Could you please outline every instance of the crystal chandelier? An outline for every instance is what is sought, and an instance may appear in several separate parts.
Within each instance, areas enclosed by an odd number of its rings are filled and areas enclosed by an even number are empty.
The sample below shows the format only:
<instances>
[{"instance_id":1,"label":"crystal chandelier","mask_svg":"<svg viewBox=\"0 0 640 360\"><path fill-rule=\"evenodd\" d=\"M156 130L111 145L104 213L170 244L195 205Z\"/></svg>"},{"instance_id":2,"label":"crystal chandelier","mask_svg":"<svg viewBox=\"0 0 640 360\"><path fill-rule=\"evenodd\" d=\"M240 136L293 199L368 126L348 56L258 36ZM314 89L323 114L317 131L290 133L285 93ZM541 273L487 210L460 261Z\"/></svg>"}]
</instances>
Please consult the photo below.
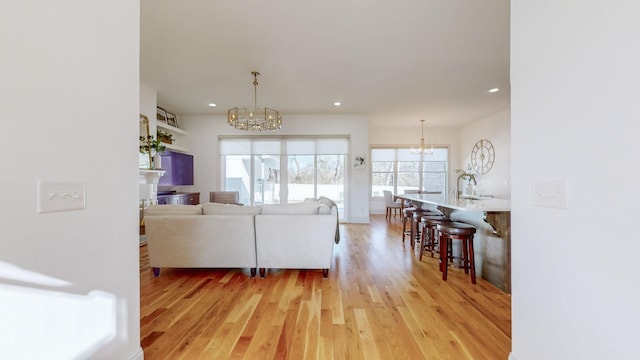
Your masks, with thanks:
<instances>
[{"instance_id":1,"label":"crystal chandelier","mask_svg":"<svg viewBox=\"0 0 640 360\"><path fill-rule=\"evenodd\" d=\"M272 131L281 129L282 125L282 118L279 112L276 110L268 108L259 108L257 105L257 88L258 84L257 77L260 73L254 70L252 73L254 79L253 83L254 87L254 103L253 107L249 106L237 107L228 110L228 125L234 128L247 131Z\"/></svg>"},{"instance_id":2,"label":"crystal chandelier","mask_svg":"<svg viewBox=\"0 0 640 360\"><path fill-rule=\"evenodd\" d=\"M421 120L422 134L420 145L420 147L416 149L416 148L411 149L411 152L415 154L433 154L434 150L432 145L428 150L425 146L424 135L424 119Z\"/></svg>"}]
</instances>

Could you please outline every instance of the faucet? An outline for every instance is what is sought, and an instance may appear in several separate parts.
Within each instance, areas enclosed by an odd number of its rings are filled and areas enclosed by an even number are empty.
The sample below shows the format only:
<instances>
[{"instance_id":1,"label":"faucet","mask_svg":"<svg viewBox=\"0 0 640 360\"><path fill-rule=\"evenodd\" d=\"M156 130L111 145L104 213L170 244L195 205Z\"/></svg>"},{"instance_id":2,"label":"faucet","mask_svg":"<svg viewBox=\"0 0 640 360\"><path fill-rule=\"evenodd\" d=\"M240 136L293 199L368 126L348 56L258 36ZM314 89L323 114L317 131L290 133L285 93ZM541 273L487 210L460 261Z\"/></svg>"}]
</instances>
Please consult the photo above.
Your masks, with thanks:
<instances>
[{"instance_id":1,"label":"faucet","mask_svg":"<svg viewBox=\"0 0 640 360\"><path fill-rule=\"evenodd\" d=\"M459 182L461 178L469 178L469 180L473 180L475 186L476 184L477 186L477 182L474 174L470 174L466 172L461 172L456 181L456 199L459 199L461 193L459 187Z\"/></svg>"},{"instance_id":2,"label":"faucet","mask_svg":"<svg viewBox=\"0 0 640 360\"><path fill-rule=\"evenodd\" d=\"M456 182L456 191L455 196L456 194L456 199L459 199L460 195L459 184L460 179L465 176L464 172L463 174L459 175Z\"/></svg>"}]
</instances>

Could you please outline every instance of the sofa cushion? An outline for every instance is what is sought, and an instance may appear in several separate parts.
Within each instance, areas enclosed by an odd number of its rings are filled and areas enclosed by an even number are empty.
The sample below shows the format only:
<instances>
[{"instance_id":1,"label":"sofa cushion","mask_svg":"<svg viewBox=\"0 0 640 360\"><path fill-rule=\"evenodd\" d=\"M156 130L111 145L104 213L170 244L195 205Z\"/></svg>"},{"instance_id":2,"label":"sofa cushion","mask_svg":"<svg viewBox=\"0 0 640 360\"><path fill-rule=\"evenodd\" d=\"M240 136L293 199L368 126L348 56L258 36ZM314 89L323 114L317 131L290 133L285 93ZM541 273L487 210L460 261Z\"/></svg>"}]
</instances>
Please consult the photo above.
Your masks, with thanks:
<instances>
[{"instance_id":1,"label":"sofa cushion","mask_svg":"<svg viewBox=\"0 0 640 360\"><path fill-rule=\"evenodd\" d=\"M243 206L231 204L215 203L206 203L202 205L204 215L256 215L260 214L261 210L260 206Z\"/></svg>"},{"instance_id":2,"label":"sofa cushion","mask_svg":"<svg viewBox=\"0 0 640 360\"><path fill-rule=\"evenodd\" d=\"M202 215L203 211L201 205L150 205L145 211L145 215Z\"/></svg>"},{"instance_id":3,"label":"sofa cushion","mask_svg":"<svg viewBox=\"0 0 640 360\"><path fill-rule=\"evenodd\" d=\"M304 202L288 204L282 204L262 205L262 215L313 215L318 214L318 211L321 204L316 201L304 201Z\"/></svg>"}]
</instances>

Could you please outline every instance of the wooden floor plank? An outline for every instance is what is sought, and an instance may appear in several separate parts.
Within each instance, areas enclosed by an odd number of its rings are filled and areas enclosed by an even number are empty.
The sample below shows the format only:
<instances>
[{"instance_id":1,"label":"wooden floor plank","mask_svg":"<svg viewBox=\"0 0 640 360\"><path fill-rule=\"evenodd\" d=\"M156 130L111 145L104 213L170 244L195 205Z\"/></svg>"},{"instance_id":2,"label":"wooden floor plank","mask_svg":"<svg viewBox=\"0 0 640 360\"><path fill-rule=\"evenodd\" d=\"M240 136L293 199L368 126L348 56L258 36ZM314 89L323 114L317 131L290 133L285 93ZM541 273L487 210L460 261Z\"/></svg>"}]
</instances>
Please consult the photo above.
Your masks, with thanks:
<instances>
[{"instance_id":1,"label":"wooden floor plank","mask_svg":"<svg viewBox=\"0 0 640 360\"><path fill-rule=\"evenodd\" d=\"M356 324L361 344L362 344L363 354L364 358L373 360L381 358L379 353L377 344L373 335L371 327L365 309L354 309Z\"/></svg>"},{"instance_id":2,"label":"wooden floor plank","mask_svg":"<svg viewBox=\"0 0 640 360\"><path fill-rule=\"evenodd\" d=\"M249 269L161 269L160 277L152 277L146 246L140 247L141 342L146 360L163 359L455 359L507 359L511 346L511 297L482 279L475 285L470 284L469 276L459 269L450 269L448 282L442 282L437 259L426 256L419 262L407 240L402 242L402 225L399 218L386 221L383 215L371 215L371 224L340 224L341 240L334 248L333 263L326 280L319 270L268 269L266 278L249 278Z\"/></svg>"}]
</instances>

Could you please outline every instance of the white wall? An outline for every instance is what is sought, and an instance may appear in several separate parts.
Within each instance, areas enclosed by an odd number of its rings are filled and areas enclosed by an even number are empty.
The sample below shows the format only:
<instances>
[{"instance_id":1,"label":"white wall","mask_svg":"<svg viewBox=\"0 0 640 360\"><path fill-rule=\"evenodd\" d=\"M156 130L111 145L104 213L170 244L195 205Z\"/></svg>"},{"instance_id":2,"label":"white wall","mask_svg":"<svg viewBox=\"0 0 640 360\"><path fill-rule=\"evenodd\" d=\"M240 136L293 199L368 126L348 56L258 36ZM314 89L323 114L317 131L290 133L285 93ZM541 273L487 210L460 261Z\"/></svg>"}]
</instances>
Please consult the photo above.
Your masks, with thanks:
<instances>
[{"instance_id":1,"label":"white wall","mask_svg":"<svg viewBox=\"0 0 640 360\"><path fill-rule=\"evenodd\" d=\"M149 120L150 128L150 133L155 136L156 132L156 119L157 97L157 93L155 89L143 83L140 83L140 114L146 115Z\"/></svg>"},{"instance_id":2,"label":"white wall","mask_svg":"<svg viewBox=\"0 0 640 360\"><path fill-rule=\"evenodd\" d=\"M0 214L0 359L34 358L50 359L91 358L127 359L141 358L139 331L138 179L137 161L139 96L139 2L126 0L92 3L69 1L50 2L25 0L0 4L0 79L0 116L4 132L0 145L3 160L0 187L3 191ZM41 181L76 181L86 184L86 209L44 214L37 214L37 183Z\"/></svg>"},{"instance_id":3,"label":"white wall","mask_svg":"<svg viewBox=\"0 0 640 360\"><path fill-rule=\"evenodd\" d=\"M640 76L640 23L636 15L640 12L640 3L629 1L590 2L525 0L512 2L511 60L512 118L512 358L517 360L558 359L640 359L640 349L637 344L640 309L639 261L640 243L636 227L639 196L633 184L637 173L640 108L638 104L638 80ZM532 204L532 185L535 180L568 180L569 207L565 209L537 207Z\"/></svg>"},{"instance_id":4,"label":"white wall","mask_svg":"<svg viewBox=\"0 0 640 360\"><path fill-rule=\"evenodd\" d=\"M231 128L226 124L226 116L179 116L180 124L189 134L186 138L186 147L194 156L194 187L181 187L182 190L201 192L201 202L208 201L209 191L219 190L219 161L218 136L223 135L249 136L257 134L242 131ZM366 116L360 115L297 115L293 114L283 116L284 125L282 129L276 132L262 133L257 135L350 135L350 150L353 154L360 153L368 154L368 122ZM355 223L367 223L369 219L368 197L369 181L368 171L349 171L347 189L350 202L348 207L345 211L345 221Z\"/></svg>"},{"instance_id":5,"label":"white wall","mask_svg":"<svg viewBox=\"0 0 640 360\"><path fill-rule=\"evenodd\" d=\"M511 195L510 182L511 172L511 141L510 110L507 109L500 112L471 123L460 128L459 135L459 169L466 169L471 162L471 153L473 148L477 141L484 139L489 140L493 145L495 152L495 158L494 165L488 173L483 175L476 175L477 184L477 193L483 195L492 195L497 198L510 199ZM454 171L454 185L457 177ZM466 182L461 180L461 187Z\"/></svg>"}]
</instances>

